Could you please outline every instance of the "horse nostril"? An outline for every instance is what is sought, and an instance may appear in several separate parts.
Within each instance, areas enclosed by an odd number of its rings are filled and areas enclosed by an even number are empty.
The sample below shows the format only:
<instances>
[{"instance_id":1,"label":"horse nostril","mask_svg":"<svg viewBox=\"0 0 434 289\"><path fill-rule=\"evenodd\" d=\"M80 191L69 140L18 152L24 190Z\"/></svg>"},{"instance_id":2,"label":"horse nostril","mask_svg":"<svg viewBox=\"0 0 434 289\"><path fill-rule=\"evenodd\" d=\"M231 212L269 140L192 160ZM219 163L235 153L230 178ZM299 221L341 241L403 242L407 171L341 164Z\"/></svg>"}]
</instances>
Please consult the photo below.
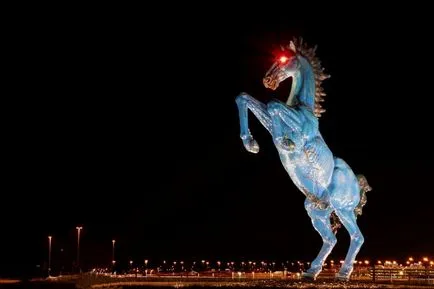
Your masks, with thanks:
<instances>
[{"instance_id":1,"label":"horse nostril","mask_svg":"<svg viewBox=\"0 0 434 289\"><path fill-rule=\"evenodd\" d=\"M270 77L267 77L263 78L263 81L264 85L267 85L271 83L271 78Z\"/></svg>"}]
</instances>

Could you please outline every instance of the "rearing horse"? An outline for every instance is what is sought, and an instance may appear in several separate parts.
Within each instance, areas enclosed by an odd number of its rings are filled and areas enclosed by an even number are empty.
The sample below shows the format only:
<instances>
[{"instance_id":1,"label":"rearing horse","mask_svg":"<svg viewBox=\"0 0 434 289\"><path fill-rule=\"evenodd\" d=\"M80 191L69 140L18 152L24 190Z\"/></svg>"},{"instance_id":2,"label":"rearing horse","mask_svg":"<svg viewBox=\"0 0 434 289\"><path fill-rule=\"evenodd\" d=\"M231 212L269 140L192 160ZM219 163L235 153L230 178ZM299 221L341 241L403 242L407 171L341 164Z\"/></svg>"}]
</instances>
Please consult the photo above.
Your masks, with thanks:
<instances>
[{"instance_id":1,"label":"rearing horse","mask_svg":"<svg viewBox=\"0 0 434 289\"><path fill-rule=\"evenodd\" d=\"M356 176L345 161L333 155L320 133L318 119L325 110L320 106L325 94L320 86L322 81L328 78L315 55L316 47L310 50L301 40L295 39L286 47L282 47L282 55L273 64L262 80L265 87L275 90L283 80L292 77L292 87L286 104L277 100L272 100L266 105L260 102L246 93L242 93L235 99L239 110L241 138L245 148L252 153L258 153L259 149L258 143L253 138L248 127L248 109L258 118L261 123L270 133L277 149L283 166L298 189L306 195L305 208L312 221L313 226L322 237L323 245L317 257L312 261L311 266L302 276L309 279L315 279L322 270L325 260L331 252L337 241L335 234L341 222L350 235L351 242L344 263L335 277L340 280L349 280L352 272L355 259L364 241L364 238L356 222L357 215L360 215L366 202L366 192L371 190L364 176Z\"/></svg>"}]
</instances>

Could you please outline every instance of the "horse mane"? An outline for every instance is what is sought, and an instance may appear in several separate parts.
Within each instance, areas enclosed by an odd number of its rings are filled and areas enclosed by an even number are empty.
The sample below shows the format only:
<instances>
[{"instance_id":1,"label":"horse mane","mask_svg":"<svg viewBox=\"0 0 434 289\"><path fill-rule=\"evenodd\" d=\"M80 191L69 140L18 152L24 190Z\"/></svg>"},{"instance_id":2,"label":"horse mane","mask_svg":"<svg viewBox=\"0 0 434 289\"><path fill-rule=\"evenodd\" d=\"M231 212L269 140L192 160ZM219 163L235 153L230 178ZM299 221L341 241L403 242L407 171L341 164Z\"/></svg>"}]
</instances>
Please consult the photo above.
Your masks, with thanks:
<instances>
[{"instance_id":1,"label":"horse mane","mask_svg":"<svg viewBox=\"0 0 434 289\"><path fill-rule=\"evenodd\" d=\"M314 112L315 116L319 118L326 110L322 107L321 103L325 101L323 98L326 94L321 86L323 80L330 78L330 75L324 73L324 69L321 65L320 61L315 54L317 48L316 44L313 48L309 48L307 44L302 41L304 40L300 37L301 38L294 38L292 42L296 49L296 53L304 57L309 63L312 67L315 79L315 99ZM291 45L288 45L287 48L291 50Z\"/></svg>"}]
</instances>

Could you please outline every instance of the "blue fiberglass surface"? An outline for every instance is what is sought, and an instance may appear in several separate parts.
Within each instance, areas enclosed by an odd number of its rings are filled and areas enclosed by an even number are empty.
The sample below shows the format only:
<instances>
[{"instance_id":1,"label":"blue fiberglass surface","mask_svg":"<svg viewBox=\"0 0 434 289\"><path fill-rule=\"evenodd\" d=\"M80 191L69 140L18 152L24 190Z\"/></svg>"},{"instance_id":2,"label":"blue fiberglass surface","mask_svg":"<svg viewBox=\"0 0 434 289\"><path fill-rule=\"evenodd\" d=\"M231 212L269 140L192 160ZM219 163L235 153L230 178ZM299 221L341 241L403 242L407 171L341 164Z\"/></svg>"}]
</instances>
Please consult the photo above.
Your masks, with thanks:
<instances>
[{"instance_id":1,"label":"blue fiberglass surface","mask_svg":"<svg viewBox=\"0 0 434 289\"><path fill-rule=\"evenodd\" d=\"M243 144L247 151L254 153L259 153L259 146L250 132L248 124L248 109L254 114L271 135L283 166L297 188L306 196L305 207L314 228L321 236L323 244L317 257L313 260L309 269L302 274L304 278L315 279L321 271L327 257L331 252L337 241L335 234L338 228L343 225L350 235L350 245L345 260L335 278L342 280L349 280L353 269L353 264L364 241L364 238L356 222L357 218L366 202L366 192L371 189L363 175L356 175L345 161L335 156L325 142L319 130L319 118L325 111L321 105L325 94L320 83L330 77L325 74L315 53L316 48L310 48L300 39L295 39L286 47L282 47L281 54L272 65L262 80L265 87L274 90L278 88L280 82L292 76L292 87L286 104L274 99L266 104L262 103L246 93L242 93L235 98L239 110L240 128L240 136Z\"/></svg>"}]
</instances>

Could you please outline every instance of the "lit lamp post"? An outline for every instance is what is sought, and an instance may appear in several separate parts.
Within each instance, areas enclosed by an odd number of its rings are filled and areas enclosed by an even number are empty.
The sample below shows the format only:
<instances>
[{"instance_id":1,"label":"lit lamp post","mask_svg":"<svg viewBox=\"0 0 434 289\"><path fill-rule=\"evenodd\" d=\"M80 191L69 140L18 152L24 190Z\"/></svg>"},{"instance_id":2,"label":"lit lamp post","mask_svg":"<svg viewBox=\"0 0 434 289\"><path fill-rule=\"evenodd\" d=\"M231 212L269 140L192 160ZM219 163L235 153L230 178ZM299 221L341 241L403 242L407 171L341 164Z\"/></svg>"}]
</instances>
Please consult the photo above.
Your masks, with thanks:
<instances>
[{"instance_id":1,"label":"lit lamp post","mask_svg":"<svg viewBox=\"0 0 434 289\"><path fill-rule=\"evenodd\" d=\"M48 236L49 245L48 260L48 276L51 276L51 246L52 236Z\"/></svg>"},{"instance_id":2,"label":"lit lamp post","mask_svg":"<svg viewBox=\"0 0 434 289\"><path fill-rule=\"evenodd\" d=\"M112 243L112 262L115 261L115 242L116 242L113 238Z\"/></svg>"},{"instance_id":3,"label":"lit lamp post","mask_svg":"<svg viewBox=\"0 0 434 289\"><path fill-rule=\"evenodd\" d=\"M77 267L79 271L81 271L79 263L80 249L80 233L83 228L80 226L78 226L76 227L77 231Z\"/></svg>"},{"instance_id":4,"label":"lit lamp post","mask_svg":"<svg viewBox=\"0 0 434 289\"><path fill-rule=\"evenodd\" d=\"M112 243L112 263L111 261L112 265L112 273L114 273L115 269L115 262L116 264L115 257L115 242L116 242L113 238Z\"/></svg>"}]
</instances>

